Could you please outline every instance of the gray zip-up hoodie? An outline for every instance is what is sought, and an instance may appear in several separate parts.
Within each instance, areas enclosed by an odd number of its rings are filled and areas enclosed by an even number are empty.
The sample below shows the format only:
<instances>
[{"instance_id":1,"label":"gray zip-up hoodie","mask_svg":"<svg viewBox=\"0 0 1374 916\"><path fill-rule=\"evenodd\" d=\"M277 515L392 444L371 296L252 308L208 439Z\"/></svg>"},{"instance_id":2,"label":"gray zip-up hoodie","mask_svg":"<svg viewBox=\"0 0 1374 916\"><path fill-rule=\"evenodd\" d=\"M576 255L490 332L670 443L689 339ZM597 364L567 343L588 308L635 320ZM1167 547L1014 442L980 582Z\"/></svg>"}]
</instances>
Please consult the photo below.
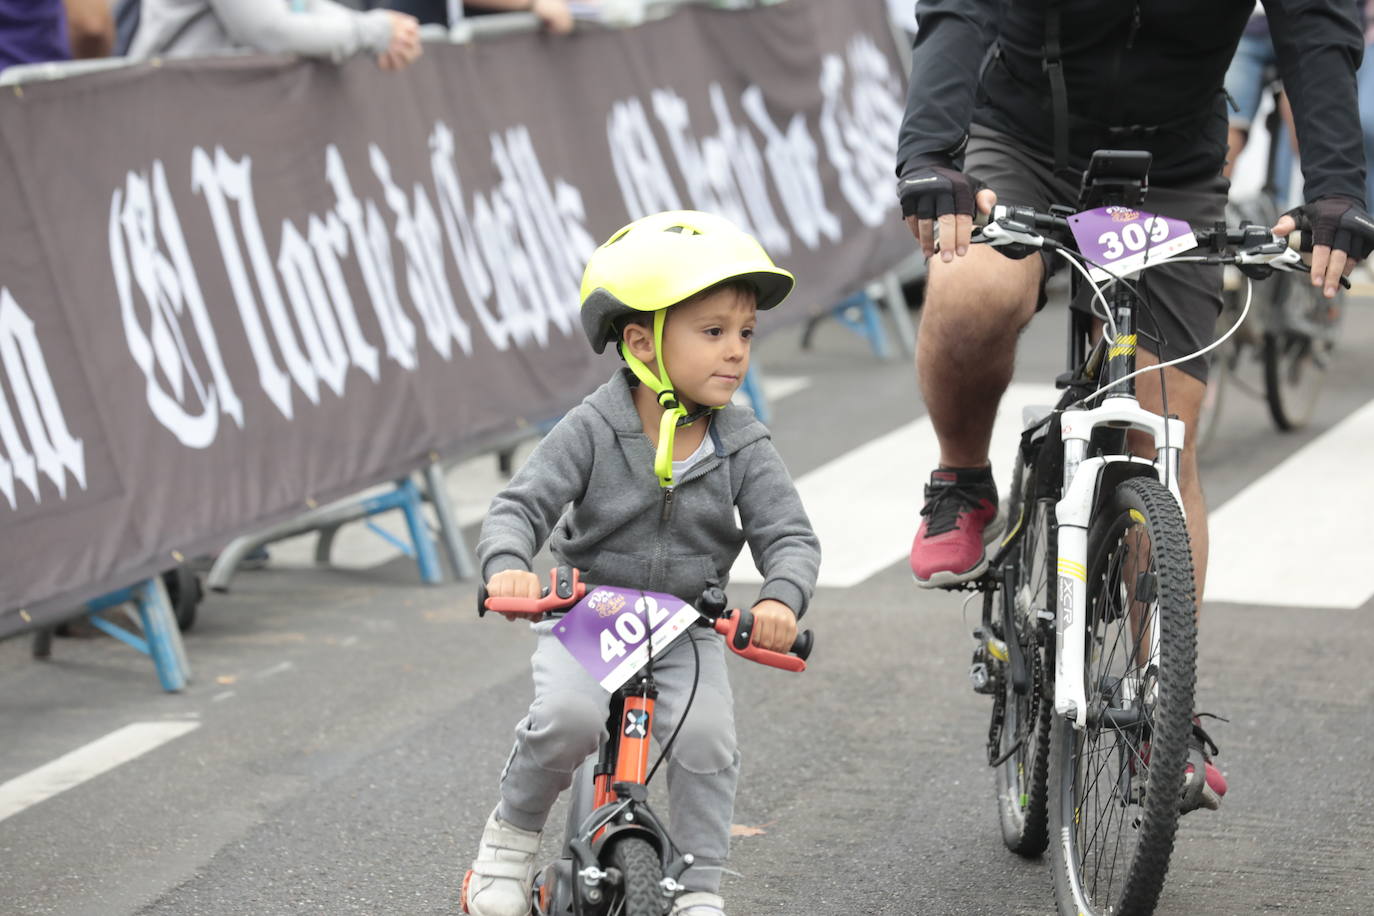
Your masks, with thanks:
<instances>
[{"instance_id":1,"label":"gray zip-up hoodie","mask_svg":"<svg viewBox=\"0 0 1374 916\"><path fill-rule=\"evenodd\" d=\"M661 488L652 470L655 452L633 402L629 370L622 370L570 412L551 430L509 484L493 501L483 524L477 550L484 580L505 569L531 570L531 559L548 537L554 557L583 571L586 581L665 592L693 602L708 584L727 586L730 569L746 541L765 579L758 596L781 601L801 617L814 591L820 559L819 545L792 481L763 424L745 407L732 405L713 413L709 430L714 451L687 470L673 488Z\"/></svg>"}]
</instances>

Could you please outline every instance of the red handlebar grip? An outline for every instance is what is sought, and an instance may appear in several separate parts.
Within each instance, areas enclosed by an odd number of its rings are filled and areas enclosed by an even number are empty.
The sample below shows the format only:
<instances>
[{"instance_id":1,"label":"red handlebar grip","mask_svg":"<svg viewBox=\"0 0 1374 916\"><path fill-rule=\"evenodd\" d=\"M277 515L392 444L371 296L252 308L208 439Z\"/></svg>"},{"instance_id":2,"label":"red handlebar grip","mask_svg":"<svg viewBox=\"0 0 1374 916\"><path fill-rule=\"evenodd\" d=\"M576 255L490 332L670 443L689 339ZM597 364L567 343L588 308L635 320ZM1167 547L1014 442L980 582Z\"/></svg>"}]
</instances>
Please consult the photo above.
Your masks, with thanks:
<instances>
[{"instance_id":1,"label":"red handlebar grip","mask_svg":"<svg viewBox=\"0 0 1374 916\"><path fill-rule=\"evenodd\" d=\"M713 628L725 637L729 646L733 652L752 661L792 672L801 672L806 670L806 662L797 656L760 648L751 644L743 649L735 648L734 639L741 616L732 613L729 618L719 618L713 622Z\"/></svg>"},{"instance_id":2,"label":"red handlebar grip","mask_svg":"<svg viewBox=\"0 0 1374 916\"><path fill-rule=\"evenodd\" d=\"M551 574L552 587L540 598L484 597L482 604L486 610L499 613L538 617L550 611L566 609L573 606L585 596L588 587L581 581L577 570L571 570L571 597L560 597L558 593L558 583L559 570L555 569Z\"/></svg>"}]
</instances>

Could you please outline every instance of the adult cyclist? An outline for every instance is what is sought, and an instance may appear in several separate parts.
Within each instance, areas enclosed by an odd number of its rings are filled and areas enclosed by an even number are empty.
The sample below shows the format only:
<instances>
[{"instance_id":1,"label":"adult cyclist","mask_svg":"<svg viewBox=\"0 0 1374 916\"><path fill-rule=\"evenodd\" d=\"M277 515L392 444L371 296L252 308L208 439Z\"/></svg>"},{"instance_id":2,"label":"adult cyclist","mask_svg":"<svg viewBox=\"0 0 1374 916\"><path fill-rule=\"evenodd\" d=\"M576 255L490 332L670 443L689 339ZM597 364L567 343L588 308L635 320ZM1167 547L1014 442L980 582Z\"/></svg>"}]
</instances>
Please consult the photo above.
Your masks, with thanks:
<instances>
[{"instance_id":1,"label":"adult cyclist","mask_svg":"<svg viewBox=\"0 0 1374 916\"><path fill-rule=\"evenodd\" d=\"M1146 210L1203 225L1224 218L1227 120L1222 80L1254 5L1253 0L920 0L907 108L899 139L897 174L904 217L931 263L917 356L918 377L940 445L940 466L932 472L909 562L919 586L948 586L980 576L988 564L984 544L998 534L997 495L989 465L989 442L998 403L1011 378L1017 337L1043 303L1050 256L1012 260L969 242L974 206L986 213L995 201L1044 208L1076 200L1082 173L1094 149L1145 149L1153 154ZM1306 203L1278 221L1277 233L1301 227L1313 238L1312 277L1328 297L1374 242L1374 224L1367 215L1355 73L1364 47L1352 0L1265 0L1282 77L1292 100L1302 149ZM1140 366L1185 356L1210 342L1223 298L1220 268L1180 263L1144 273L1140 285L1152 306L1140 326ZM1180 479L1201 599L1207 556L1206 511L1191 442L1183 453ZM1162 371L1170 410L1194 427L1207 381L1207 362L1199 357ZM1226 782L1207 759L1201 785L1190 763L1187 807L1218 807ZM1146 373L1137 383L1140 402L1161 413L1160 373ZM1136 454L1150 455L1152 442L1132 442Z\"/></svg>"}]
</instances>

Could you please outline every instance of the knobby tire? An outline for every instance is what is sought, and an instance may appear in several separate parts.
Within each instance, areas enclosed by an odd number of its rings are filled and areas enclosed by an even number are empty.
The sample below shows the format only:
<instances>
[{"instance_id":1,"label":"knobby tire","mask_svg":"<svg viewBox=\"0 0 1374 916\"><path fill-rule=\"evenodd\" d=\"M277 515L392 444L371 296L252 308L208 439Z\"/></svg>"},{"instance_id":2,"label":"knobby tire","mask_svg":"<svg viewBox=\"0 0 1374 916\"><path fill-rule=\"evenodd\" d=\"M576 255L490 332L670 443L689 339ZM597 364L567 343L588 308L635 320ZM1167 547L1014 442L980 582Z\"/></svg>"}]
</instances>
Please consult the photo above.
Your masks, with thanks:
<instances>
[{"instance_id":1,"label":"knobby tire","mask_svg":"<svg viewBox=\"0 0 1374 916\"><path fill-rule=\"evenodd\" d=\"M1188 536L1180 508L1170 492L1153 478L1135 478L1121 483L1092 521L1088 542L1086 656L1088 724L1079 731L1064 716L1052 716L1050 814L1056 896L1060 913L1069 916L1146 916L1153 913L1167 873L1177 825L1191 726L1196 660L1195 590ZM1159 656L1153 659L1136 643L1150 627L1149 620L1159 628ZM1120 724L1138 712L1139 724Z\"/></svg>"}]
</instances>

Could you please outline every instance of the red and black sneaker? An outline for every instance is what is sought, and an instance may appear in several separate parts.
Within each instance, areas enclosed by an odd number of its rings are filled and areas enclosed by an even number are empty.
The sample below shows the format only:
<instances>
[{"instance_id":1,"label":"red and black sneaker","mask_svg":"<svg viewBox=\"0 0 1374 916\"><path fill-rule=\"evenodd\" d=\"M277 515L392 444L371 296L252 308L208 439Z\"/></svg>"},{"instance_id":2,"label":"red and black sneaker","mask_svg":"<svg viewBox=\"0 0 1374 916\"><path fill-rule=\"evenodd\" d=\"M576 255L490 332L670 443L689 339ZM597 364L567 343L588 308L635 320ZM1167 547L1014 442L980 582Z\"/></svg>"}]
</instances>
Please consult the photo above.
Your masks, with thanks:
<instances>
[{"instance_id":1,"label":"red and black sneaker","mask_svg":"<svg viewBox=\"0 0 1374 916\"><path fill-rule=\"evenodd\" d=\"M1217 810L1228 788L1225 778L1212 762L1212 757L1219 753L1218 747L1200 724L1200 715L1210 715L1205 713L1193 717L1192 733L1189 744L1189 762L1186 767L1184 786L1180 802L1180 812L1185 814L1199 808Z\"/></svg>"},{"instance_id":2,"label":"red and black sneaker","mask_svg":"<svg viewBox=\"0 0 1374 916\"><path fill-rule=\"evenodd\" d=\"M940 468L934 471L925 489L926 503L920 513L924 518L917 532L910 554L910 564L916 583L925 588L954 586L981 576L987 569L986 545L1000 536L1005 521L998 514L998 496L990 468Z\"/></svg>"}]
</instances>

